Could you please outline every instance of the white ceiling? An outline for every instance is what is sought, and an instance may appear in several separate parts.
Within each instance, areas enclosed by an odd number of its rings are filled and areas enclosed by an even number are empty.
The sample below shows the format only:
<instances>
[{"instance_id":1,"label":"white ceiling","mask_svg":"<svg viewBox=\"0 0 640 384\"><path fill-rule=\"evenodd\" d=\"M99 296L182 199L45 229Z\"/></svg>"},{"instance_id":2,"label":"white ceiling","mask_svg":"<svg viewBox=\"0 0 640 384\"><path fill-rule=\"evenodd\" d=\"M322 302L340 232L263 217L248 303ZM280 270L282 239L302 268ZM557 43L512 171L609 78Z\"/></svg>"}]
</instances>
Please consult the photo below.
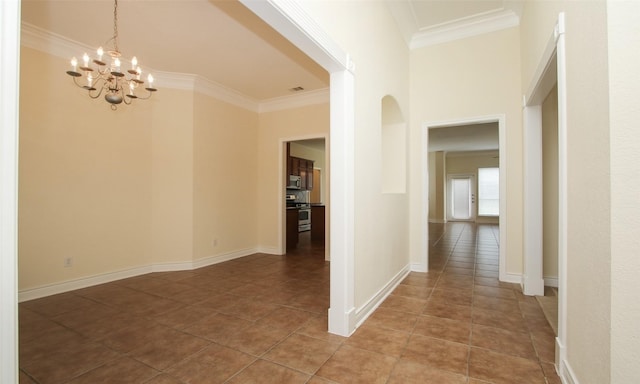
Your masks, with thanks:
<instances>
[{"instance_id":1,"label":"white ceiling","mask_svg":"<svg viewBox=\"0 0 640 384\"><path fill-rule=\"evenodd\" d=\"M198 75L257 101L292 95L291 88L302 87L307 91L328 88L329 77L327 72L240 3L236 1L178 0L161 1L157 0L119 0L118 7L119 48L126 59L136 56L142 69L149 68L159 71ZM108 41L113 35L113 1L101 0L22 0L22 18L25 22L91 47L108 46ZM84 52L78 52L79 59Z\"/></svg>"},{"instance_id":2,"label":"white ceiling","mask_svg":"<svg viewBox=\"0 0 640 384\"><path fill-rule=\"evenodd\" d=\"M295 94L290 89L298 86L305 89L297 94L329 88L329 77L327 72L236 0L217 1L211 0L118 0L119 47L125 59L136 55L142 68L151 68L158 71L198 75L259 102ZM106 46L113 33L113 2L109 0L22 0L22 17L24 22L90 47ZM408 42L421 38L425 32L448 26L459 26L461 21L486 19L505 12L513 12L515 2L498 0L457 1L407 0L388 0L387 3ZM471 33L483 33L477 29ZM158 87L162 84L158 78Z\"/></svg>"}]
</instances>

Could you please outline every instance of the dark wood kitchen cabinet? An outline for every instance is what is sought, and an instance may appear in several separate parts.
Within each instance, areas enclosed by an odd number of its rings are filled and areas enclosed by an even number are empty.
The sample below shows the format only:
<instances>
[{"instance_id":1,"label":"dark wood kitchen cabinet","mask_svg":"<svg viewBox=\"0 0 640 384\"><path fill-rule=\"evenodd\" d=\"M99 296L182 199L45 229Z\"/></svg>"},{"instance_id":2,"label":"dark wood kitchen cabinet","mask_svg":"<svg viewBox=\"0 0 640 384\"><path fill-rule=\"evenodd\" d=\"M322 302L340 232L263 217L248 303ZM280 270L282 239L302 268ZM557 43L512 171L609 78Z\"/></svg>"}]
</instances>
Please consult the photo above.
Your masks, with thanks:
<instances>
[{"instance_id":1,"label":"dark wood kitchen cabinet","mask_svg":"<svg viewBox=\"0 0 640 384\"><path fill-rule=\"evenodd\" d=\"M325 205L311 205L311 232L310 236L312 241L316 241L320 242L325 240Z\"/></svg>"},{"instance_id":2,"label":"dark wood kitchen cabinet","mask_svg":"<svg viewBox=\"0 0 640 384\"><path fill-rule=\"evenodd\" d=\"M299 210L295 208L288 208L286 211L286 251L288 252L296 248L299 240L298 223L298 214Z\"/></svg>"},{"instance_id":3,"label":"dark wood kitchen cabinet","mask_svg":"<svg viewBox=\"0 0 640 384\"><path fill-rule=\"evenodd\" d=\"M314 161L306 159L296 157L292 156L288 156L287 161L287 171L288 175L299 176L301 177L301 189L306 190L313 190L313 175Z\"/></svg>"}]
</instances>

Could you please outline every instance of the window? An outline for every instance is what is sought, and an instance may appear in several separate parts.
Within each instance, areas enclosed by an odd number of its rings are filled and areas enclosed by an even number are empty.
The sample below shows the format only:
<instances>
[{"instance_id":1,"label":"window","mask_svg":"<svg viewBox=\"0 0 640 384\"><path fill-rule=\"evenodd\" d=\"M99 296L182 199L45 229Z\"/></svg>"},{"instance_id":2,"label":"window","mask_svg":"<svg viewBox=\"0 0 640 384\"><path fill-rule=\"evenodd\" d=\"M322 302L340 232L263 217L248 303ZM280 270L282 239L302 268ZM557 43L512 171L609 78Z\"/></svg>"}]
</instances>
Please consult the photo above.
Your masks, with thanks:
<instances>
[{"instance_id":1,"label":"window","mask_svg":"<svg viewBox=\"0 0 640 384\"><path fill-rule=\"evenodd\" d=\"M483 216L499 216L499 168L478 168L478 215Z\"/></svg>"}]
</instances>

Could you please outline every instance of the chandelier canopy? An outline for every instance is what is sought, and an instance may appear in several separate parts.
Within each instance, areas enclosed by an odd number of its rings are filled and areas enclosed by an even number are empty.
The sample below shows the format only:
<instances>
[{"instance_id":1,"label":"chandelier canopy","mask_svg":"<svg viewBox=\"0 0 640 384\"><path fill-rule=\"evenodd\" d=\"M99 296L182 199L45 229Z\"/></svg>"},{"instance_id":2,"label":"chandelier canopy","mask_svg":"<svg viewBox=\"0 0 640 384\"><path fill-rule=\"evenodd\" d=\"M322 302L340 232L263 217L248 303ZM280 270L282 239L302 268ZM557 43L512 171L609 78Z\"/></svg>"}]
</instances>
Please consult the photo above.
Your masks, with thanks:
<instances>
[{"instance_id":1,"label":"chandelier canopy","mask_svg":"<svg viewBox=\"0 0 640 384\"><path fill-rule=\"evenodd\" d=\"M103 59L105 52L101 46L97 50L97 55L92 61L87 53L83 53L82 63L78 68L78 61L75 56L71 60L72 69L65 72L72 77L77 86L87 90L90 97L96 99L104 93L104 98L111 106L111 110L116 110L118 104L124 103L128 105L132 103L133 99L148 99L157 89L153 87L153 76L148 73L147 84L141 79L142 71L135 56L131 60L131 68L124 69L121 60L121 54L118 47L118 1L114 0L113 24L114 35L106 44L113 43L113 49L106 51L107 57ZM148 92L143 96L136 95L136 90L142 87ZM83 75L87 80L78 81Z\"/></svg>"}]
</instances>

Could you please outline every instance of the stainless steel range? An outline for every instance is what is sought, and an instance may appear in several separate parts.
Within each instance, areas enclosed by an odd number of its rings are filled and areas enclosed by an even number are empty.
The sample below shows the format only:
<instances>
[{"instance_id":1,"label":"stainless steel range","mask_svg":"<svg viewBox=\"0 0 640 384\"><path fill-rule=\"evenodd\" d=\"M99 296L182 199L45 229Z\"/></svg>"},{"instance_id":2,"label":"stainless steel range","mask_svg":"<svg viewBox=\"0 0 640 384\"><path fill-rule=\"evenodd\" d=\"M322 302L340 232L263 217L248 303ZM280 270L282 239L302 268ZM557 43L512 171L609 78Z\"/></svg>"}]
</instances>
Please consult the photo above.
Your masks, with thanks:
<instances>
[{"instance_id":1,"label":"stainless steel range","mask_svg":"<svg viewBox=\"0 0 640 384\"><path fill-rule=\"evenodd\" d=\"M288 207L294 207L298 208L298 231L300 232L309 231L311 228L311 213L310 196L309 191L292 191L288 190L286 196L286 202Z\"/></svg>"}]
</instances>

